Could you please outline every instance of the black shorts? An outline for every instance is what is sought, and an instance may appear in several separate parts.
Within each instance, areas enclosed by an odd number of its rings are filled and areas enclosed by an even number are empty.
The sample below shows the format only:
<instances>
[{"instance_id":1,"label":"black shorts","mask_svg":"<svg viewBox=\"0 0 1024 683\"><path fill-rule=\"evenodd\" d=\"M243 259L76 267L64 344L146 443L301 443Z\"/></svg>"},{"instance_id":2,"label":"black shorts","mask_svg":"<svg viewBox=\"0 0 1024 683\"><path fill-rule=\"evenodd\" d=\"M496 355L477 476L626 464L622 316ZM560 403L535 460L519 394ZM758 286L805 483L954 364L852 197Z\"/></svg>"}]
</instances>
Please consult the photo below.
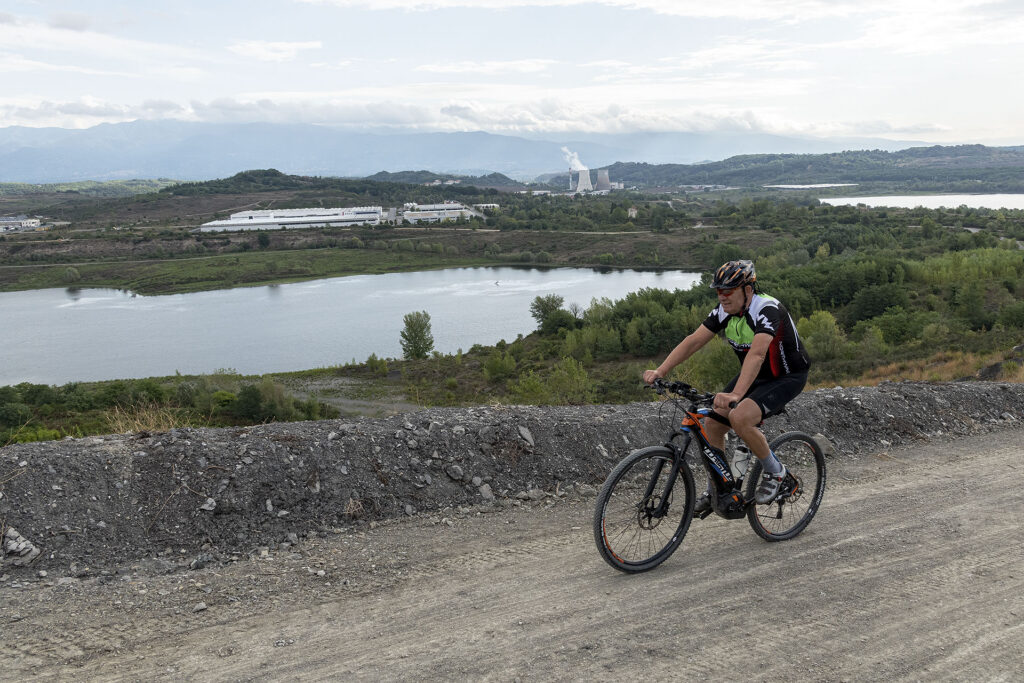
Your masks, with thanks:
<instances>
[{"instance_id":1,"label":"black shorts","mask_svg":"<svg viewBox=\"0 0 1024 683\"><path fill-rule=\"evenodd\" d=\"M786 404L800 394L807 382L808 372L792 373L771 380L756 379L744 397L752 399L761 409L762 419L782 411ZM723 389L721 393L731 393L740 375L736 375Z\"/></svg>"}]
</instances>

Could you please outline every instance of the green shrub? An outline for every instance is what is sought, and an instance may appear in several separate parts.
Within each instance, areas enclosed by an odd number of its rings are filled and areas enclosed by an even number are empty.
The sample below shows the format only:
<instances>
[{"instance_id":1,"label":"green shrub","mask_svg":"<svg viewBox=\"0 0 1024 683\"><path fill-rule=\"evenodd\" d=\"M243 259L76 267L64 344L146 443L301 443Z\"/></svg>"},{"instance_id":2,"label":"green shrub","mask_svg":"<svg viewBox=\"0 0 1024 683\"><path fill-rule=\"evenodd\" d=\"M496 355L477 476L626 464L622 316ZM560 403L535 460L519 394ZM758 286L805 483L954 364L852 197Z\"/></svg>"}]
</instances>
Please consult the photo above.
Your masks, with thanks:
<instances>
[{"instance_id":1,"label":"green shrub","mask_svg":"<svg viewBox=\"0 0 1024 683\"><path fill-rule=\"evenodd\" d=\"M488 381L497 382L502 380L510 376L514 373L516 366L516 361L513 355L508 351L502 351L495 349L483 363L483 372L484 376Z\"/></svg>"}]
</instances>

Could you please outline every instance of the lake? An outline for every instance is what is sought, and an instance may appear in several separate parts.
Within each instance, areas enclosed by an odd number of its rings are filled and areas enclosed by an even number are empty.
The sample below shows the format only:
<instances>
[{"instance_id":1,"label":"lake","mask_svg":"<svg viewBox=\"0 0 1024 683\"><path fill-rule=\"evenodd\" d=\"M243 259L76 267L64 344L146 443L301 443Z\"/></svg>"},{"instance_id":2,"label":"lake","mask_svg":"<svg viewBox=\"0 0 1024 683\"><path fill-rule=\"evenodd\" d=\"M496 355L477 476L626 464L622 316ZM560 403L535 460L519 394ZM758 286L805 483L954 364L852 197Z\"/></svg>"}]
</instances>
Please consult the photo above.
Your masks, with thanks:
<instances>
[{"instance_id":1,"label":"lake","mask_svg":"<svg viewBox=\"0 0 1024 683\"><path fill-rule=\"evenodd\" d=\"M298 370L364 361L372 352L381 357L401 357L400 336L404 314L425 309L430 315L436 350L446 353L515 338L537 328L528 308L537 295L557 294L586 308L593 297L618 299L641 288L686 289L699 280L699 274L674 271L600 271L593 269L546 269L501 267L456 269L335 278L305 282L174 295L143 296L111 289L53 289L0 293L0 350L0 386L25 382L56 384L78 381L205 373L228 367L244 374Z\"/></svg>"},{"instance_id":2,"label":"lake","mask_svg":"<svg viewBox=\"0 0 1024 683\"><path fill-rule=\"evenodd\" d=\"M862 197L837 197L819 198L820 202L836 206L863 204L872 207L885 207L908 208L924 207L930 209L936 209L941 207L954 208L964 205L973 208L1006 209L1024 209L1024 194L948 194L942 195L866 196Z\"/></svg>"}]
</instances>

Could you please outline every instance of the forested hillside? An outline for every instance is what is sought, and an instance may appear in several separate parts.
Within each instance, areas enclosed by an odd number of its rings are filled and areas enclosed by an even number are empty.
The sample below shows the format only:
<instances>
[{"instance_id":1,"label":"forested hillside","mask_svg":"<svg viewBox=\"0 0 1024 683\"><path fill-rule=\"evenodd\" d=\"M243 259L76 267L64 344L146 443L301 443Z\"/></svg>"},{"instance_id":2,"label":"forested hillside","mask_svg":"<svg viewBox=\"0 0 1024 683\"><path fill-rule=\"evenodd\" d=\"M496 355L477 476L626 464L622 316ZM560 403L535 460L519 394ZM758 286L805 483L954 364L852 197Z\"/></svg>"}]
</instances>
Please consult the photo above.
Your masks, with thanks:
<instances>
[{"instance_id":1,"label":"forested hillside","mask_svg":"<svg viewBox=\"0 0 1024 683\"><path fill-rule=\"evenodd\" d=\"M776 184L863 183L893 183L905 189L936 191L1015 192L1024 191L1024 147L986 147L981 145L915 147L897 152L876 150L821 154L775 154L734 156L723 161L691 165L675 164L617 163L608 167L611 179L640 187L675 187L686 185L758 186ZM562 182L563 177L552 180L553 185Z\"/></svg>"}]
</instances>

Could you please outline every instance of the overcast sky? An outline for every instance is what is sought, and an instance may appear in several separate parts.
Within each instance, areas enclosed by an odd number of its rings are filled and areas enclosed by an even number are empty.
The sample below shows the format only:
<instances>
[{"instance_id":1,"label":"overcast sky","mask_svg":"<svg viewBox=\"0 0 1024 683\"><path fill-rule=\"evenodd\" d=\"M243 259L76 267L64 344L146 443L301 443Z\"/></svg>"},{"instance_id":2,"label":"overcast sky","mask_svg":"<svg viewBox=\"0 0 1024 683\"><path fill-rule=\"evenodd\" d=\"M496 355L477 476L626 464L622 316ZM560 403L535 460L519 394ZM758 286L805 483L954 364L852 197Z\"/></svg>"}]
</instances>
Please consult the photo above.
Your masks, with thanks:
<instances>
[{"instance_id":1,"label":"overcast sky","mask_svg":"<svg viewBox=\"0 0 1024 683\"><path fill-rule=\"evenodd\" d=\"M1024 0L501 0L132 0L5 0L0 11L0 125L80 127L138 119L299 122L411 130L483 130L502 133L745 130L824 136L872 136L946 143L1024 144L1024 93L1019 72L1024 62Z\"/></svg>"}]
</instances>

